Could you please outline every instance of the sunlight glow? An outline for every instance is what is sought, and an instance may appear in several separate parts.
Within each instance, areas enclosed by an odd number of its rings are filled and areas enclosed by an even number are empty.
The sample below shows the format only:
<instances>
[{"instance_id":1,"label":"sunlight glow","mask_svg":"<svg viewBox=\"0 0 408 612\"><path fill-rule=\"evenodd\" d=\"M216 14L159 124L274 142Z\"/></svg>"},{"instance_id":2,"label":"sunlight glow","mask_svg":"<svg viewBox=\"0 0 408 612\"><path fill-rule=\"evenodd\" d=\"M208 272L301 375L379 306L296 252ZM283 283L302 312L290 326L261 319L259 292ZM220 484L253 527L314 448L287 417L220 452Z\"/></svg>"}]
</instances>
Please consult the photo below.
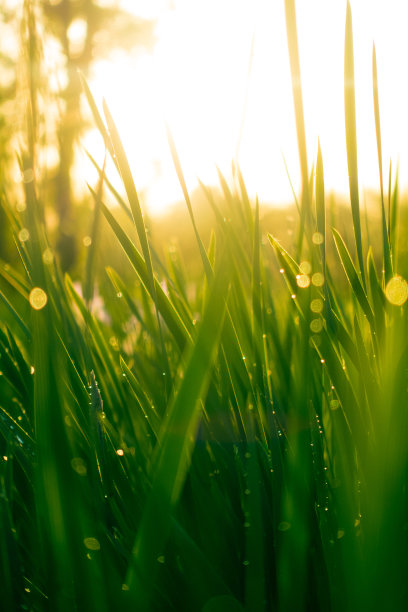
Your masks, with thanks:
<instances>
[{"instance_id":1,"label":"sunlight glow","mask_svg":"<svg viewBox=\"0 0 408 612\"><path fill-rule=\"evenodd\" d=\"M121 3L141 16L157 17L157 43L151 55L141 52L96 63L90 85L97 101L105 97L116 122L130 160L137 186L151 213L160 212L182 197L170 156L165 127L166 121L174 138L189 190L197 187L197 177L207 184L217 184L216 165L230 178L232 160L238 159L251 197L259 195L261 202L280 205L292 202L293 198L284 165L285 159L294 188L299 191L300 177L285 27L284 0L201 0L145 1ZM400 160L402 181L408 158L407 138L408 128L408 78L401 68L402 59L408 57L408 40L404 30L408 16L408 6L405 0L353 0L351 4L353 17L356 86L358 154L361 189L379 188L372 93L371 58L373 39L376 44L385 178L391 156L394 168ZM323 154L326 188L347 195L348 186L344 126L343 63L346 2L342 0L310 0L296 4L309 162L310 170L316 156L319 137ZM100 141L91 132L82 142L100 161Z\"/></svg>"}]
</instances>

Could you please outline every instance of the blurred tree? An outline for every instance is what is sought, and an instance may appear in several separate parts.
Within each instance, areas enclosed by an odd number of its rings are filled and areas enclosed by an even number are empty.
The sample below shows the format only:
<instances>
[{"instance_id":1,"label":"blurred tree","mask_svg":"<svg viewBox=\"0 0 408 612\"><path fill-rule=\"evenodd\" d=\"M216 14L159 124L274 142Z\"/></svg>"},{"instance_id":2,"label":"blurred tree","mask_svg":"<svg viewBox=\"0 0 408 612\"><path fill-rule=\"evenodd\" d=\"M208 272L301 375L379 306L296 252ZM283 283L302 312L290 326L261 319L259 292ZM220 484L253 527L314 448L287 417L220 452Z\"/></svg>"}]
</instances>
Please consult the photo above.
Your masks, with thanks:
<instances>
[{"instance_id":1,"label":"blurred tree","mask_svg":"<svg viewBox=\"0 0 408 612\"><path fill-rule=\"evenodd\" d=\"M41 3L46 33L50 33L58 43L64 59L64 84L59 94L62 103L58 126L58 145L59 159L54 181L55 199L59 221L59 235L57 248L62 268L67 271L76 260L76 244L73 221L71 171L74 160L75 144L84 125L80 115L80 105L81 87L77 69L87 76L93 61L106 57L115 49L131 50L137 47L151 48L154 42L154 22L141 19L121 9L118 2L111 2L109 6L105 0L42 0Z\"/></svg>"},{"instance_id":2,"label":"blurred tree","mask_svg":"<svg viewBox=\"0 0 408 612\"><path fill-rule=\"evenodd\" d=\"M11 157L11 149L10 144L13 134L13 127L16 121L15 99L16 89L16 67L18 52L18 47L13 37L16 26L16 10L9 2L2 2L0 9L0 183L2 194L6 191L11 181L10 165ZM4 209L0 205L0 259L8 259L12 243L12 234L9 230L9 222Z\"/></svg>"}]
</instances>

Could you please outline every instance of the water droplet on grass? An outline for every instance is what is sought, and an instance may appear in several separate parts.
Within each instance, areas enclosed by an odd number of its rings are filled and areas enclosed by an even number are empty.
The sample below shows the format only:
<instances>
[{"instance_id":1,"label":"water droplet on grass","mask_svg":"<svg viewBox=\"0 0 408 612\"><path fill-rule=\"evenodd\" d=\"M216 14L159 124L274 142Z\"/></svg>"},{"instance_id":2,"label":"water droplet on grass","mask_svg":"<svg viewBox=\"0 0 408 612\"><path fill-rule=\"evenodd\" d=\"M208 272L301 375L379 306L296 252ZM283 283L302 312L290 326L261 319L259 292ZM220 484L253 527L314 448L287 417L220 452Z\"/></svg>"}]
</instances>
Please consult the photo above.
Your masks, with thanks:
<instances>
[{"instance_id":1,"label":"water droplet on grass","mask_svg":"<svg viewBox=\"0 0 408 612\"><path fill-rule=\"evenodd\" d=\"M31 307L35 310L40 310L46 306L48 300L47 295L44 290L39 287L34 287L29 295L29 300Z\"/></svg>"},{"instance_id":2,"label":"water droplet on grass","mask_svg":"<svg viewBox=\"0 0 408 612\"><path fill-rule=\"evenodd\" d=\"M18 236L19 240L23 243L29 240L30 236L29 230L26 228L22 228L19 233Z\"/></svg>"},{"instance_id":3,"label":"water droplet on grass","mask_svg":"<svg viewBox=\"0 0 408 612\"><path fill-rule=\"evenodd\" d=\"M71 460L71 466L78 475L85 476L87 473L87 467L84 460L80 457L76 457Z\"/></svg>"},{"instance_id":4,"label":"water droplet on grass","mask_svg":"<svg viewBox=\"0 0 408 612\"><path fill-rule=\"evenodd\" d=\"M95 551L100 550L100 544L98 540L93 537L89 537L84 539L84 544L87 549Z\"/></svg>"},{"instance_id":5,"label":"water droplet on grass","mask_svg":"<svg viewBox=\"0 0 408 612\"><path fill-rule=\"evenodd\" d=\"M324 285L324 275L318 272L312 275L312 284L317 287L320 287Z\"/></svg>"},{"instance_id":6,"label":"water droplet on grass","mask_svg":"<svg viewBox=\"0 0 408 612\"><path fill-rule=\"evenodd\" d=\"M395 276L388 282L385 289L385 293L388 300L391 304L398 306L402 306L408 298L408 285L406 281L400 276Z\"/></svg>"},{"instance_id":7,"label":"water droplet on grass","mask_svg":"<svg viewBox=\"0 0 408 612\"><path fill-rule=\"evenodd\" d=\"M43 253L42 256L43 263L47 265L51 265L53 263L54 257L53 252L50 248L46 248Z\"/></svg>"},{"instance_id":8,"label":"water droplet on grass","mask_svg":"<svg viewBox=\"0 0 408 612\"><path fill-rule=\"evenodd\" d=\"M313 333L320 333L323 327L323 323L321 319L313 319L310 324L310 328Z\"/></svg>"},{"instance_id":9,"label":"water droplet on grass","mask_svg":"<svg viewBox=\"0 0 408 612\"><path fill-rule=\"evenodd\" d=\"M323 309L323 300L322 300L319 298L315 299L313 299L310 304L310 309L315 313L320 313Z\"/></svg>"},{"instance_id":10,"label":"water droplet on grass","mask_svg":"<svg viewBox=\"0 0 408 612\"><path fill-rule=\"evenodd\" d=\"M323 234L319 232L315 232L312 237L312 240L314 244L318 245L323 244L324 240L324 238Z\"/></svg>"},{"instance_id":11,"label":"water droplet on grass","mask_svg":"<svg viewBox=\"0 0 408 612\"><path fill-rule=\"evenodd\" d=\"M310 280L309 276L305 274L301 274L296 276L296 281L299 288L306 288L310 286Z\"/></svg>"},{"instance_id":12,"label":"water droplet on grass","mask_svg":"<svg viewBox=\"0 0 408 612\"><path fill-rule=\"evenodd\" d=\"M299 266L302 273L302 274L306 275L310 275L312 268L311 263L308 261L302 261Z\"/></svg>"}]
</instances>

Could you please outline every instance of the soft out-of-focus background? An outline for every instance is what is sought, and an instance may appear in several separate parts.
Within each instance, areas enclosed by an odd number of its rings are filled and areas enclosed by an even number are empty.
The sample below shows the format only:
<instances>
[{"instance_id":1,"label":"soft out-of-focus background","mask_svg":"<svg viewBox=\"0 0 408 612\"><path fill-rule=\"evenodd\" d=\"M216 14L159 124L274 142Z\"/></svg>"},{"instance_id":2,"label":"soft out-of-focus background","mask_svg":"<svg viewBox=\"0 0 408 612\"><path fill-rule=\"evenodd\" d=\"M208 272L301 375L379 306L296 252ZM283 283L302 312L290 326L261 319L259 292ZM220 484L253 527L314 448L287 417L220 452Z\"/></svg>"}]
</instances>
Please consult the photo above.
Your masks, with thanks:
<instances>
[{"instance_id":1,"label":"soft out-of-focus background","mask_svg":"<svg viewBox=\"0 0 408 612\"><path fill-rule=\"evenodd\" d=\"M297 150L285 29L284 3L265 0L156 0L124 3L133 13L156 19L156 43L151 51L121 60L95 63L90 82L96 95L106 97L116 118L134 164L136 178L152 212L162 211L181 195L168 152L163 122L167 121L172 129L189 186L194 188L197 175L205 182L217 182L215 163L228 175L232 159L238 157L251 195L258 194L262 201L278 205L292 202L292 196L283 161L285 157L295 189L299 186ZM352 3L356 65L357 115L360 179L363 187L378 189L378 177L372 97L371 51L374 40L377 48L384 159L400 160L402 177L408 157L407 130L408 81L401 70L404 58L408 56L408 42L402 31L408 17L408 4L402 0L387 2L356 0ZM343 111L343 57L346 2L342 0L297 2L299 40L309 155L311 161L316 156L318 137L324 154L326 186L343 194L348 191ZM84 143L91 147L90 133Z\"/></svg>"},{"instance_id":2,"label":"soft out-of-focus background","mask_svg":"<svg viewBox=\"0 0 408 612\"><path fill-rule=\"evenodd\" d=\"M262 206L286 207L294 204L285 162L296 193L299 189L300 179L285 29L284 3L265 0L45 0L33 2L6 0L1 3L0 87L2 160L15 166L13 174L17 187L31 176L22 177L14 158L21 145L27 88L31 88L36 104L38 138L36 179L40 182L47 205L49 225L54 228L62 265L66 269L74 268L88 233L86 210L92 202L85 183L96 184L97 174L86 154L87 150L102 166L105 151L82 94L77 69L85 75L98 104L105 97L119 129L147 217L170 214L173 219L177 217L175 204L183 199L166 139L166 123L173 134L188 186L198 206L203 199L199 193L197 177L210 186L218 184L217 166L229 180L232 160L240 164L251 199L258 195ZM375 203L379 183L372 97L371 45L375 39L377 50L385 177L391 158L394 170L399 162L402 189L406 186L408 151L408 84L403 68L408 52L408 40L403 31L408 15L408 5L402 0L378 1L356 0L352 2L356 67L357 124L360 182L365 204ZM326 189L343 198L348 191L343 111L343 51L346 2L342 0L297 2L297 14L309 163L314 161L319 137L324 155ZM108 162L108 176L120 191L120 180ZM168 220L159 222L168 232L172 233Z\"/></svg>"}]
</instances>

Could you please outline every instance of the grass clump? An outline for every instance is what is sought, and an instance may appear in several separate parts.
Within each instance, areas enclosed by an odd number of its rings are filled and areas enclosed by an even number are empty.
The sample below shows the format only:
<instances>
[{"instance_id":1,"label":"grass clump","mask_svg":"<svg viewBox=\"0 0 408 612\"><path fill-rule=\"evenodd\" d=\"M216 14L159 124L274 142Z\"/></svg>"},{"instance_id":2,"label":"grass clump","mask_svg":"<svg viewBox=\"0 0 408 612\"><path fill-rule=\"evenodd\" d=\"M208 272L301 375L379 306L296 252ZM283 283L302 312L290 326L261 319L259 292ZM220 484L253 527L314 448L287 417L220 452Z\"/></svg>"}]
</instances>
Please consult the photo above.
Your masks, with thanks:
<instances>
[{"instance_id":1,"label":"grass clump","mask_svg":"<svg viewBox=\"0 0 408 612\"><path fill-rule=\"evenodd\" d=\"M0 487L2 600L6 609L49 610L203 610L403 610L407 600L407 398L408 335L406 270L397 269L396 213L387 215L381 181L382 266L377 268L372 249L365 247L361 234L351 80L353 59L350 9L347 13L345 77L346 117L354 244L347 244L339 232L327 228L323 157L319 147L315 177L310 178L307 164L293 1L287 0L286 8L303 183L298 237L292 254L260 222L258 201L252 208L238 167L233 188L220 176L225 202L217 203L209 187L203 187L216 220L208 247L202 242L173 142L172 153L191 217L202 274L193 287L186 281L185 264L173 246L166 261L159 259L146 231L132 175L113 120L105 106L106 126L85 83L85 91L99 127L121 175L130 205L121 202L136 225L138 240L133 240L103 201L104 169L96 190L92 239L82 286L63 275L49 245L41 203L34 179L25 184L25 210L18 216L5 195L2 200L11 222L22 264L20 270L1 264L4 291L0 295L10 323L0 328ZM101 243L102 214L132 266L135 281L129 285L111 265L101 278L95 278L94 256ZM374 95L380 168L382 166L376 77ZM22 172L36 165L28 153L22 160ZM334 241L338 255L329 257L325 247Z\"/></svg>"}]
</instances>

